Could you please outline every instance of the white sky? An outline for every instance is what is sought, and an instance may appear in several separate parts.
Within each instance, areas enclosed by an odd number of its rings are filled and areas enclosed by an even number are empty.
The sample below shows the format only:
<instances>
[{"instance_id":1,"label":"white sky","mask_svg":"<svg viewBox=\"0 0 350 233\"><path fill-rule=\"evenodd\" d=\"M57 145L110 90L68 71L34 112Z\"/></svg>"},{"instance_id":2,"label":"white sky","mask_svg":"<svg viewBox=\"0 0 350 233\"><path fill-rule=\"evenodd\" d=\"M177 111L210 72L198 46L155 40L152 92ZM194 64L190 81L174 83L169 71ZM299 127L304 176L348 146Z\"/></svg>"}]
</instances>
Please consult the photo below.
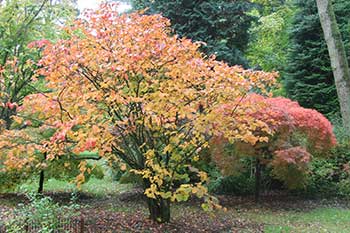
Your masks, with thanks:
<instances>
[{"instance_id":1,"label":"white sky","mask_svg":"<svg viewBox=\"0 0 350 233\"><path fill-rule=\"evenodd\" d=\"M80 11L83 11L85 9L93 9L97 8L100 3L103 1L101 0L78 0L78 7ZM122 12L127 10L131 8L132 7L128 4L124 2L121 2L119 6L119 11Z\"/></svg>"}]
</instances>

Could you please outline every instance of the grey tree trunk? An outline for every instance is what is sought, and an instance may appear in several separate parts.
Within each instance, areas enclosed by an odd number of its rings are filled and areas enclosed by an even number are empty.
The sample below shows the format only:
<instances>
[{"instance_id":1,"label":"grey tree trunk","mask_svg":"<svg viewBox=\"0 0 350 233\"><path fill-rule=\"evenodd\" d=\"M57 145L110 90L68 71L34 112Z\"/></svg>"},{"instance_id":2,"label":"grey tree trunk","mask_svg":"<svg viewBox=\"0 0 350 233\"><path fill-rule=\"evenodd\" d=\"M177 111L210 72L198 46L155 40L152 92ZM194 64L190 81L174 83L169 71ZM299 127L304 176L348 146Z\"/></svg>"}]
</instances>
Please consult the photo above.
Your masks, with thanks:
<instances>
[{"instance_id":1,"label":"grey tree trunk","mask_svg":"<svg viewBox=\"0 0 350 233\"><path fill-rule=\"evenodd\" d=\"M346 129L348 135L350 135L350 73L344 46L336 19L331 0L316 0L319 15L321 24L323 31L325 40L327 44L329 54L337 91L338 98L339 100L343 125Z\"/></svg>"}]
</instances>

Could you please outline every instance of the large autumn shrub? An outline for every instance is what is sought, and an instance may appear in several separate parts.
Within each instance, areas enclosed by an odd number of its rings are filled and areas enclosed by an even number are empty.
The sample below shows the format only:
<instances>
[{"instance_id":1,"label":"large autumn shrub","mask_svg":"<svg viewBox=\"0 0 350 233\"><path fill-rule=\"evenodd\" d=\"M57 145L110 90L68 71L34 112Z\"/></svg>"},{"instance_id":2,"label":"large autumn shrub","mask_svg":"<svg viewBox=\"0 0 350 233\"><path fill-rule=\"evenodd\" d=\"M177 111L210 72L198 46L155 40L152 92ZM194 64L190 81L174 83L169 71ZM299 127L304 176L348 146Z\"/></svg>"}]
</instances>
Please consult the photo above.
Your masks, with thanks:
<instances>
[{"instance_id":1,"label":"large autumn shrub","mask_svg":"<svg viewBox=\"0 0 350 233\"><path fill-rule=\"evenodd\" d=\"M103 158L120 161L121 170L126 169L142 177L145 194L147 198L151 218L156 221L165 222L170 220L170 202L187 200L192 194L204 199L203 208L209 210L218 207L216 199L208 194L205 184L208 179L207 174L195 168L194 162L198 160L200 151L208 145L208 139L223 131L230 141L239 140L249 142L265 139L251 133L257 127L268 130L268 125L250 117L246 119L247 111L253 111L258 107L247 102L237 105L228 115L218 111L218 106L242 98L251 90L265 91L265 87L273 84L277 74L250 71L237 67L231 67L224 63L203 56L198 50L199 44L171 35L168 20L158 15L147 16L136 13L125 15L119 15L114 4L103 4L99 10L86 12L85 17L76 21L73 26L66 28L67 39L47 46L40 62L41 69L40 74L46 77L47 87L51 91L43 95L36 95L27 97L23 106L23 117L30 115L40 121L41 127L51 127L55 130L51 138L41 141L40 153L46 153L48 161L69 154L73 156L85 151L95 151ZM84 174L87 170L86 162L82 161L79 166L81 174L77 176L77 183L84 183ZM196 182L191 182L190 175L197 177ZM231 127L227 131L226 123Z\"/></svg>"},{"instance_id":2,"label":"large autumn shrub","mask_svg":"<svg viewBox=\"0 0 350 233\"><path fill-rule=\"evenodd\" d=\"M306 176L310 170L309 163L313 157L319 157L326 156L330 153L330 149L335 146L336 140L332 130L332 125L323 115L314 110L302 108L298 103L282 97L273 98L269 98L254 94L252 94L243 100L237 100L244 103L246 102L260 107L250 112L249 117L244 119L254 118L262 123L263 128L256 127L252 132L250 143L237 141L228 149L229 142L223 134L212 139L213 149L213 157L217 164L226 175L236 171L240 165L239 161L241 157L249 156L256 159L256 178L259 183L260 175L261 165L265 165L271 167L273 176L282 181L291 189L302 187L305 184ZM237 105L237 101L230 104L226 104L220 107L221 111L228 112ZM254 137L260 136L259 141Z\"/></svg>"}]
</instances>

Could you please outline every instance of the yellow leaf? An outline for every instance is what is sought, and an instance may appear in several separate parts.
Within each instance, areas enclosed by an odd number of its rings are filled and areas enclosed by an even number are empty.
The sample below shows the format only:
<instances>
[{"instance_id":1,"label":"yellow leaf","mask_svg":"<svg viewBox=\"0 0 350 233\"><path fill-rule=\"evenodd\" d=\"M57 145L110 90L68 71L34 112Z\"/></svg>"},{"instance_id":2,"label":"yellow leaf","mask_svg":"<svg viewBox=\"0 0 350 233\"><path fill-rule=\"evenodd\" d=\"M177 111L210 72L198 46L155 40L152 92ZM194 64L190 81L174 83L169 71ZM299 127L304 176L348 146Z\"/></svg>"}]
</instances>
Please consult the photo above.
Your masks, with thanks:
<instances>
[{"instance_id":1,"label":"yellow leaf","mask_svg":"<svg viewBox=\"0 0 350 233\"><path fill-rule=\"evenodd\" d=\"M125 171L127 168L125 164L121 164L120 166L120 170L123 171Z\"/></svg>"},{"instance_id":2,"label":"yellow leaf","mask_svg":"<svg viewBox=\"0 0 350 233\"><path fill-rule=\"evenodd\" d=\"M169 144L164 148L163 152L164 154L171 153L173 149L172 145L170 144Z\"/></svg>"}]
</instances>

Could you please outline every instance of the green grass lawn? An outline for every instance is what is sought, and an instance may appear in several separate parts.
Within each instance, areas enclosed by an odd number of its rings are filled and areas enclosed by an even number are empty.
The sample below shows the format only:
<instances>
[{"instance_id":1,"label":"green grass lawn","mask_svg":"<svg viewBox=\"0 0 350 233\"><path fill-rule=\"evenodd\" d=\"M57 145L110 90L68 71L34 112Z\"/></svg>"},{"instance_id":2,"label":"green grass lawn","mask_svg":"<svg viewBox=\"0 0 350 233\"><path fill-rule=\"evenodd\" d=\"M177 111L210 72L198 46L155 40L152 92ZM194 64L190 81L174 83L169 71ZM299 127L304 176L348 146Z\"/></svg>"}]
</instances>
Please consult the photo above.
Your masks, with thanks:
<instances>
[{"instance_id":1,"label":"green grass lawn","mask_svg":"<svg viewBox=\"0 0 350 233\"><path fill-rule=\"evenodd\" d=\"M350 210L337 207L320 207L313 210L307 212L293 211L273 211L265 210L249 211L240 214L240 218L252 220L259 223L263 223L265 225L265 232L275 233L280 232L343 232L345 233L350 231Z\"/></svg>"},{"instance_id":2,"label":"green grass lawn","mask_svg":"<svg viewBox=\"0 0 350 233\"><path fill-rule=\"evenodd\" d=\"M90 194L95 196L102 197L121 193L127 191L133 186L129 184L119 184L118 182L114 182L109 179L102 179L90 178L86 183L82 185L80 191L74 183L70 183L66 181L64 181L53 179L49 179L45 182L44 187L44 192L75 192L79 191ZM36 180L35 181L29 182L20 186L17 191L20 192L34 192L38 189L38 184Z\"/></svg>"},{"instance_id":3,"label":"green grass lawn","mask_svg":"<svg viewBox=\"0 0 350 233\"><path fill-rule=\"evenodd\" d=\"M343 200L340 205L339 202L330 200L325 203L318 200L299 200L297 205L293 208L293 200L277 203L272 199L266 203L257 205L251 201L248 203L243 200L240 204L231 203L228 200L227 212L218 213L214 218L245 222L248 227L239 232L256 232L254 227L250 228L248 226L263 226L263 232L277 233L275 232L338 232L350 232L350 210ZM147 214L147 209L140 198L128 202L116 201L115 197L126 191L131 189L133 185L120 184L107 179L98 180L100 179L91 178L86 184L82 185L81 191L90 195L92 197L87 201L94 209L94 206L107 211L132 214L137 211ZM205 214L195 203L187 203L173 205L172 210L173 222L187 215L200 216ZM45 192L50 193L74 192L78 190L75 185L67 182L50 179L45 184ZM19 192L30 191L35 191L37 188L37 182L33 182L22 185L18 190ZM7 199L0 196L0 206L14 206L16 203L16 199ZM284 204L291 205L286 209ZM233 201L236 197L230 197Z\"/></svg>"}]
</instances>

